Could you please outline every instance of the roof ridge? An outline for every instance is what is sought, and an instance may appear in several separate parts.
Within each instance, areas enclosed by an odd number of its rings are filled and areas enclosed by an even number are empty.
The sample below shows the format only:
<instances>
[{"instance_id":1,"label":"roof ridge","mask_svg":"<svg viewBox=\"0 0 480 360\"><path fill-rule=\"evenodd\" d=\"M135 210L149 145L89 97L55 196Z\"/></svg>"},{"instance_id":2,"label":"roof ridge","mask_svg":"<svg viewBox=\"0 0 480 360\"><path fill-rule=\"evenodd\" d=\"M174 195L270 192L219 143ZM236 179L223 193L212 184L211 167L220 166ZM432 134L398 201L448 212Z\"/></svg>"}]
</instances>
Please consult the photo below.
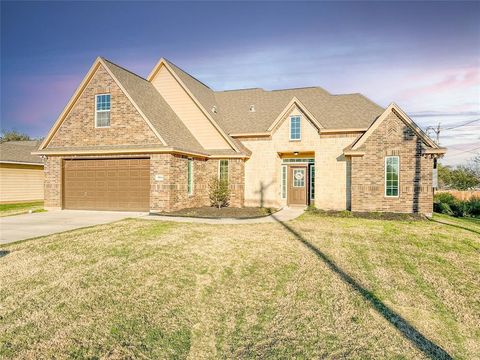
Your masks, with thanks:
<instances>
[{"instance_id":1,"label":"roof ridge","mask_svg":"<svg viewBox=\"0 0 480 360\"><path fill-rule=\"evenodd\" d=\"M329 94L332 96L343 96L358 95L362 95L358 92L354 92L356 93L347 93L333 94Z\"/></svg>"},{"instance_id":2,"label":"roof ridge","mask_svg":"<svg viewBox=\"0 0 480 360\"><path fill-rule=\"evenodd\" d=\"M264 89L259 87L253 87L251 88L247 88L233 89L229 89L225 90L215 91L215 93L229 92L240 91L253 90L257 90L268 91Z\"/></svg>"},{"instance_id":3,"label":"roof ridge","mask_svg":"<svg viewBox=\"0 0 480 360\"><path fill-rule=\"evenodd\" d=\"M270 92L279 91L300 90L301 89L319 89L324 91L330 94L328 91L323 88L319 86L306 86L304 87L297 87L291 88L275 89L269 90Z\"/></svg>"},{"instance_id":4,"label":"roof ridge","mask_svg":"<svg viewBox=\"0 0 480 360\"><path fill-rule=\"evenodd\" d=\"M128 69L109 60L103 57L100 57L102 60L123 70L143 80L148 82L148 80L147 80L141 76Z\"/></svg>"},{"instance_id":5,"label":"roof ridge","mask_svg":"<svg viewBox=\"0 0 480 360\"><path fill-rule=\"evenodd\" d=\"M192 75L175 64L169 60L165 58L162 58L171 66L172 66L177 69L184 73L194 80L207 88L212 91L215 91L212 89L207 85Z\"/></svg>"}]
</instances>

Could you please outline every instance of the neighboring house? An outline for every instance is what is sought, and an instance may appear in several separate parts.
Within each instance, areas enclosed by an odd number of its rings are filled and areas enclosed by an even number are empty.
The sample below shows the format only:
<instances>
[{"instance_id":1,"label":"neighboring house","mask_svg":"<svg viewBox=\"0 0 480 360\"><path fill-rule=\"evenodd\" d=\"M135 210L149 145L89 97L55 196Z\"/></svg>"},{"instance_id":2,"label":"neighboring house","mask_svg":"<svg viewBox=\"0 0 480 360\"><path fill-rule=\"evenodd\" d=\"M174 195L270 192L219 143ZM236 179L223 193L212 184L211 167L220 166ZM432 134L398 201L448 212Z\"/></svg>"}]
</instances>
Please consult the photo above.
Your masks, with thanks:
<instances>
[{"instance_id":1,"label":"neighboring house","mask_svg":"<svg viewBox=\"0 0 480 360\"><path fill-rule=\"evenodd\" d=\"M9 141L0 144L0 203L19 202L39 200L43 200L44 194L44 168L42 160L39 156L30 154L38 148L40 141Z\"/></svg>"},{"instance_id":2,"label":"neighboring house","mask_svg":"<svg viewBox=\"0 0 480 360\"><path fill-rule=\"evenodd\" d=\"M333 95L318 87L267 91L258 88L227 91L215 91L165 59L161 59L146 79L99 57L95 62L36 153L45 156L45 207L50 208L167 211L190 207L209 205L208 185L213 176L228 179L231 192L231 206L281 206L315 204L318 208L339 210L368 211L417 212L428 214L432 213L432 169L435 158L445 153L394 103L385 110L360 94Z\"/></svg>"}]
</instances>

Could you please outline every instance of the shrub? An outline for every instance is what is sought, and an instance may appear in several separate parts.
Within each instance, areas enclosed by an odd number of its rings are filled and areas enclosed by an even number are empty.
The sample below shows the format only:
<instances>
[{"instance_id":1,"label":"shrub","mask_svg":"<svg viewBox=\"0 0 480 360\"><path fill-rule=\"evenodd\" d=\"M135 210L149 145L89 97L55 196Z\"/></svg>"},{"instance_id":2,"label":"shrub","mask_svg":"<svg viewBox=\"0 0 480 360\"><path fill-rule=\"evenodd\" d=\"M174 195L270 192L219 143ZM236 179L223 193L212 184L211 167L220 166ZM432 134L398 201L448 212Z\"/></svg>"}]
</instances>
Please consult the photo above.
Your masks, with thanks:
<instances>
[{"instance_id":1,"label":"shrub","mask_svg":"<svg viewBox=\"0 0 480 360\"><path fill-rule=\"evenodd\" d=\"M462 201L457 199L452 195L448 193L440 193L435 195L434 200L434 212L441 213L458 217L471 216L476 217L480 216L480 199L474 197L467 201Z\"/></svg>"},{"instance_id":2,"label":"shrub","mask_svg":"<svg viewBox=\"0 0 480 360\"><path fill-rule=\"evenodd\" d=\"M434 205L434 212L450 215L453 215L453 212L449 205L446 203L439 202L435 202Z\"/></svg>"},{"instance_id":3,"label":"shrub","mask_svg":"<svg viewBox=\"0 0 480 360\"><path fill-rule=\"evenodd\" d=\"M467 205L465 201L455 200L455 202L454 203L450 205L451 210L452 210L454 216L459 217L463 217L468 214L466 213L468 212Z\"/></svg>"},{"instance_id":4,"label":"shrub","mask_svg":"<svg viewBox=\"0 0 480 360\"><path fill-rule=\"evenodd\" d=\"M468 210L467 211L470 216L479 217L480 217L480 198L476 197L469 198L471 199L467 201L467 206Z\"/></svg>"},{"instance_id":5,"label":"shrub","mask_svg":"<svg viewBox=\"0 0 480 360\"><path fill-rule=\"evenodd\" d=\"M211 181L209 187L209 198L212 206L219 208L229 206L230 194L228 183L228 181L224 180L220 180L215 176Z\"/></svg>"},{"instance_id":6,"label":"shrub","mask_svg":"<svg viewBox=\"0 0 480 360\"><path fill-rule=\"evenodd\" d=\"M444 203L450 205L457 201L455 197L451 194L446 192L444 193L439 193L435 194L434 199L434 203Z\"/></svg>"}]
</instances>

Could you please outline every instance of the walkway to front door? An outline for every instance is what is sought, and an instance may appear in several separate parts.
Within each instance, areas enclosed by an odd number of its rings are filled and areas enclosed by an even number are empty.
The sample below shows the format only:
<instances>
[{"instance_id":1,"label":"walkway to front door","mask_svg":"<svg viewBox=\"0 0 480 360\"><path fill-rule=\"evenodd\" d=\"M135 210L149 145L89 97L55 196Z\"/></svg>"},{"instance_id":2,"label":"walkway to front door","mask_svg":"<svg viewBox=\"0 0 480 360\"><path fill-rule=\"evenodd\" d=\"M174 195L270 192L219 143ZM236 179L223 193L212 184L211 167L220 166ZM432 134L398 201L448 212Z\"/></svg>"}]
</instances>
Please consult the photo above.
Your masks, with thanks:
<instances>
[{"instance_id":1,"label":"walkway to front door","mask_svg":"<svg viewBox=\"0 0 480 360\"><path fill-rule=\"evenodd\" d=\"M305 165L290 165L288 168L289 173L288 176L288 205L307 205L308 170L308 167Z\"/></svg>"}]
</instances>

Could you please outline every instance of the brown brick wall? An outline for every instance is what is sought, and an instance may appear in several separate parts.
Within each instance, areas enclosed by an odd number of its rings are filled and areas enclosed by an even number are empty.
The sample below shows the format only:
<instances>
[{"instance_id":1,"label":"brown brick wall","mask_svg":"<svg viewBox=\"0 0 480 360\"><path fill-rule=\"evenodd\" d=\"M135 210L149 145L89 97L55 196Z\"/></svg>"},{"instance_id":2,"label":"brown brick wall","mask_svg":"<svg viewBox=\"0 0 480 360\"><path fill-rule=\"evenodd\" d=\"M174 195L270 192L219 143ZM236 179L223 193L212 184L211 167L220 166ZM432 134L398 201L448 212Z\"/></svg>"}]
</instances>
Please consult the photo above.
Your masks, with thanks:
<instances>
[{"instance_id":1,"label":"brown brick wall","mask_svg":"<svg viewBox=\"0 0 480 360\"><path fill-rule=\"evenodd\" d=\"M179 155L165 154L151 154L151 211L171 211L186 208L204 206L210 205L209 198L209 184L212 178L218 174L219 161L216 159L203 159L195 158L193 166L194 185L192 195L188 195L187 172L188 162L188 158ZM243 206L244 194L244 161L240 159L229 159L229 177L231 196L230 206L235 207L239 207ZM163 180L156 180L155 175L163 175Z\"/></svg>"},{"instance_id":2,"label":"brown brick wall","mask_svg":"<svg viewBox=\"0 0 480 360\"><path fill-rule=\"evenodd\" d=\"M363 157L351 157L351 211L375 211L431 214L433 204L432 174L433 160L424 154L422 142L413 132L393 111L379 126L358 150L366 152ZM399 197L385 197L385 156L395 155L399 156L400 168Z\"/></svg>"},{"instance_id":3,"label":"brown brick wall","mask_svg":"<svg viewBox=\"0 0 480 360\"><path fill-rule=\"evenodd\" d=\"M44 163L44 172L45 176L44 181L44 207L48 210L61 209L62 205L62 159L59 157L48 157Z\"/></svg>"},{"instance_id":4,"label":"brown brick wall","mask_svg":"<svg viewBox=\"0 0 480 360\"><path fill-rule=\"evenodd\" d=\"M104 68L100 66L52 139L46 148L94 146L117 145L162 144L126 96ZM111 101L110 128L95 128L95 94L111 93Z\"/></svg>"},{"instance_id":5,"label":"brown brick wall","mask_svg":"<svg viewBox=\"0 0 480 360\"><path fill-rule=\"evenodd\" d=\"M166 154L144 154L132 156L125 155L109 156L105 158L120 157L150 157L151 188L150 193L150 206L152 211L170 211L185 208L209 205L209 182L213 176L217 176L219 161L215 159L194 159L194 192L190 197L187 192L187 158L178 155ZM62 205L62 157L56 156L49 156L45 163L45 207L51 209L60 209ZM229 177L231 196L230 207L243 207L244 195L244 161L240 159L229 159ZM154 175L163 175L163 181L157 181ZM85 158L99 159L99 156L81 156Z\"/></svg>"}]
</instances>

